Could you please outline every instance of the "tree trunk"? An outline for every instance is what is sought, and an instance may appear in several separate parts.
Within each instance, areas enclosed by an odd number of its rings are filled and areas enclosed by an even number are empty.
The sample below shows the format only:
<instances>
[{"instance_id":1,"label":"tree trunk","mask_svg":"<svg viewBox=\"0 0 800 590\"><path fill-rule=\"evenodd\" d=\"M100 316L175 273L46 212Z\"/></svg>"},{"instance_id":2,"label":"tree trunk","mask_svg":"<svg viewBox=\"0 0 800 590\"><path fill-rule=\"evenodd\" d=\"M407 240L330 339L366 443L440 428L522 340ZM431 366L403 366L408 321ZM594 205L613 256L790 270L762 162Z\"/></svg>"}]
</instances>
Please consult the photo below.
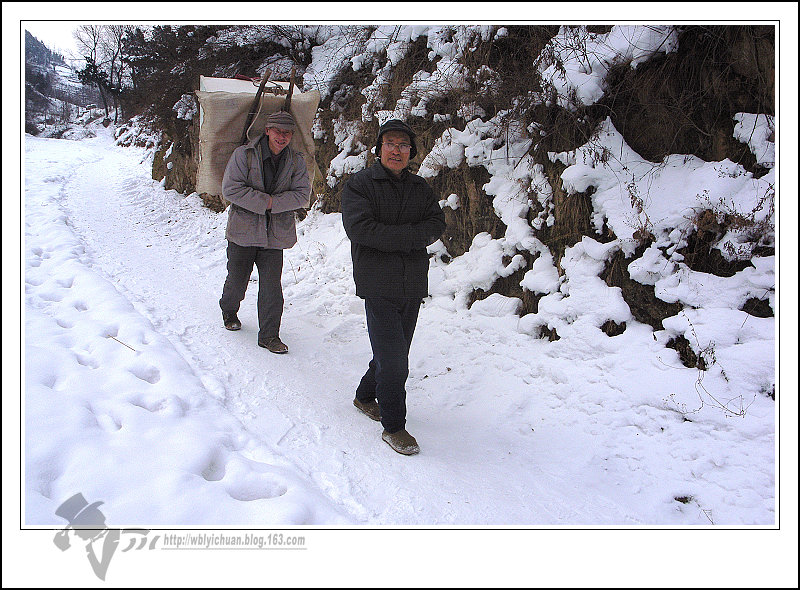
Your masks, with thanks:
<instances>
[{"instance_id":1,"label":"tree trunk","mask_svg":"<svg viewBox=\"0 0 800 590\"><path fill-rule=\"evenodd\" d=\"M98 83L97 82L97 87L104 106L106 117L107 119L109 116L109 112L108 103L104 92L102 86Z\"/></svg>"}]
</instances>

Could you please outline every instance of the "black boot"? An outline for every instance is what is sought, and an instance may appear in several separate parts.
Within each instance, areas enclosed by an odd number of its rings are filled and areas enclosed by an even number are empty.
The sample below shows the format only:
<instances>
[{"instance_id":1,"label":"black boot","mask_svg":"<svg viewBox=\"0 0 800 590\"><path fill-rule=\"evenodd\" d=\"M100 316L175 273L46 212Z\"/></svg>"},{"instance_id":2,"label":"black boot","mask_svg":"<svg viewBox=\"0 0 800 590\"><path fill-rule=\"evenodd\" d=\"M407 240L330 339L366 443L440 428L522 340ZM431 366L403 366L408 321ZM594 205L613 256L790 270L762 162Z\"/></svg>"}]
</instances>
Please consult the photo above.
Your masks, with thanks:
<instances>
[{"instance_id":1,"label":"black boot","mask_svg":"<svg viewBox=\"0 0 800 590\"><path fill-rule=\"evenodd\" d=\"M237 316L236 312L223 312L222 315L223 317L224 327L229 330L234 331L241 329L241 323Z\"/></svg>"}]
</instances>

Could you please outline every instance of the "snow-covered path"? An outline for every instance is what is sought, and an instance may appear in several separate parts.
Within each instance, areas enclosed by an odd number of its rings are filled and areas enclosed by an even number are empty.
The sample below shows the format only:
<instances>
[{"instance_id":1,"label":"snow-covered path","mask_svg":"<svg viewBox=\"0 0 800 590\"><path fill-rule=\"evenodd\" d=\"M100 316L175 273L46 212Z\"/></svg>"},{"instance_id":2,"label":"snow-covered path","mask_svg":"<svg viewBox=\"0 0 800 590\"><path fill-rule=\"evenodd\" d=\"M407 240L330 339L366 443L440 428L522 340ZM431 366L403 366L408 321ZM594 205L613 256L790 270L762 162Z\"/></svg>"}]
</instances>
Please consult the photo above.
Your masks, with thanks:
<instances>
[{"instance_id":1,"label":"snow-covered path","mask_svg":"<svg viewBox=\"0 0 800 590\"><path fill-rule=\"evenodd\" d=\"M135 443L118 440L128 427L130 405L149 407L164 434L179 417L196 438L153 441L139 450L176 458L141 471L158 479L171 469L186 472L185 455L199 454L187 477L166 477L168 488L130 475L117 488L96 482L94 495L103 494L109 521L143 524L354 525L769 525L774 523L774 402L765 396L746 397L744 419L705 407L700 420L689 419L670 401L677 391L695 392L699 371L682 368L677 356L649 327L635 324L614 339L578 329L554 343L519 332L515 316L494 317L450 309L447 301L425 301L411 353L408 428L423 448L418 457L399 456L380 440L380 427L352 407L353 391L370 356L362 303L353 293L347 241L338 215L311 214L301 225L299 245L286 253L283 277L286 304L282 332L291 354L275 356L256 346L255 273L241 312L242 331L224 331L217 302L225 276L224 215L202 208L196 196L182 197L150 180L143 151L114 147L109 136L78 142L26 138L26 343L47 333L46 342L72 351L81 367L94 366L107 374L100 390L115 383L114 372L124 370L157 389L151 400L145 392L132 400L125 383L92 406L108 436L90 449L109 445L134 465ZM32 442L46 402L29 386L27 397L28 459L28 515L31 523L60 522L52 513L66 493L89 492L86 473L74 474L76 457ZM108 310L94 304L91 277L95 276L115 302ZM28 350L28 385L48 385L36 363ZM137 508L133 490L156 495L150 505ZM48 392L70 388L54 374ZM37 222L61 225L57 238ZM134 312L116 315L126 300ZM109 349L98 356L98 337ZM88 331L85 315L99 327ZM64 258L50 267L47 258Z\"/></svg>"}]
</instances>

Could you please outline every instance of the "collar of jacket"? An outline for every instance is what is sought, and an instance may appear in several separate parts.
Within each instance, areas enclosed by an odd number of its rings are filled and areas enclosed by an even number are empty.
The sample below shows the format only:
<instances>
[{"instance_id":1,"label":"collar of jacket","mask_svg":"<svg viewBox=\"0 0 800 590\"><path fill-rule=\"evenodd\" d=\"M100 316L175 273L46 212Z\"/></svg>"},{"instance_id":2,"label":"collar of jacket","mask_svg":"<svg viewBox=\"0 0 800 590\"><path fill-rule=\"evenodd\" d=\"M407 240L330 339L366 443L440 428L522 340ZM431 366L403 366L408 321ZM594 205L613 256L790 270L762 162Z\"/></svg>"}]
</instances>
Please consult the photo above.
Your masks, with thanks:
<instances>
[{"instance_id":1,"label":"collar of jacket","mask_svg":"<svg viewBox=\"0 0 800 590\"><path fill-rule=\"evenodd\" d=\"M277 165L279 163L284 159L288 152L288 145L276 155L269 149L268 138L266 135L262 135L261 139L256 143L257 149L260 149L263 161L270 159Z\"/></svg>"},{"instance_id":2,"label":"collar of jacket","mask_svg":"<svg viewBox=\"0 0 800 590\"><path fill-rule=\"evenodd\" d=\"M380 160L376 160L374 164L370 168L370 173L373 179L378 180L387 180L417 182L422 181L422 179L413 173L409 172L407 168L403 169L399 178L395 176L381 164Z\"/></svg>"}]
</instances>

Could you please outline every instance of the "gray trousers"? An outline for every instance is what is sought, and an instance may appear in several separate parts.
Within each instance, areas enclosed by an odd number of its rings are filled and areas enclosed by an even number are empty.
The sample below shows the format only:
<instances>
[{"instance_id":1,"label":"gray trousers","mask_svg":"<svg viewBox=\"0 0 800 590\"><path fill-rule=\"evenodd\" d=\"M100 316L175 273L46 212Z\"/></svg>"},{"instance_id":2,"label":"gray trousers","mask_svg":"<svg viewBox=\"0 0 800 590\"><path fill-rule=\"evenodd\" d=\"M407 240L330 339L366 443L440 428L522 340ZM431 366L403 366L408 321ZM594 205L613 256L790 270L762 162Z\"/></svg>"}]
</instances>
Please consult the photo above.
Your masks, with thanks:
<instances>
[{"instance_id":1,"label":"gray trousers","mask_svg":"<svg viewBox=\"0 0 800 590\"><path fill-rule=\"evenodd\" d=\"M227 255L227 276L219 304L224 313L237 313L245 296L254 264L258 270L258 287L257 304L259 327L258 340L266 340L279 334L284 302L281 280L283 261L283 251L279 249L270 249L255 247L242 247L228 240Z\"/></svg>"}]
</instances>

